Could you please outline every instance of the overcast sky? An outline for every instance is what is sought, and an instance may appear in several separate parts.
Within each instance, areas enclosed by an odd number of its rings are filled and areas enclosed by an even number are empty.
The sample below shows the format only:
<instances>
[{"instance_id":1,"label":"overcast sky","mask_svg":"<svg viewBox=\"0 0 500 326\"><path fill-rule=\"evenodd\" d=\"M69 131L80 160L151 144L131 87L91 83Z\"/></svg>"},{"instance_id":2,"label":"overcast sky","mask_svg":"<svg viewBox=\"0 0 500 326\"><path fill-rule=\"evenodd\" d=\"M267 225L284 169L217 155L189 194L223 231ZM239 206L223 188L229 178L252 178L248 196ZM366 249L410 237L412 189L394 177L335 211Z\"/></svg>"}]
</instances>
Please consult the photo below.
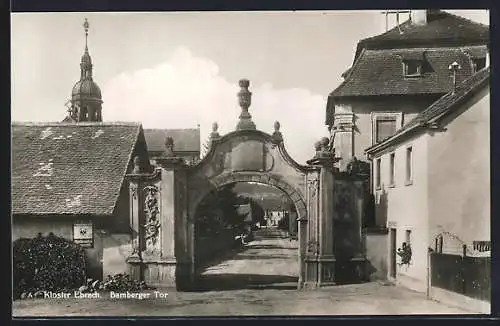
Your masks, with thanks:
<instances>
[{"instance_id":1,"label":"overcast sky","mask_svg":"<svg viewBox=\"0 0 500 326\"><path fill-rule=\"evenodd\" d=\"M90 13L17 13L11 15L12 104L11 113L13 121L61 121L66 115L65 103L70 97L72 87L80 77L79 65L85 42L83 23L85 16L90 21L89 49L94 65L94 79L101 88L103 96L103 121L140 121L145 128L191 128L200 125L203 141L207 138L213 121L218 121L220 134L234 130L240 110L237 104L238 79L247 78L251 81L252 103L250 110L258 129L271 133L274 121L280 120L287 150L299 163L303 163L312 156L314 142L329 133L324 125L326 96L341 83L341 74L351 65L356 44L361 39L385 32L385 17L378 11L313 11L307 12L224 12ZM452 10L451 12L488 25L490 19L486 10Z\"/></svg>"}]
</instances>

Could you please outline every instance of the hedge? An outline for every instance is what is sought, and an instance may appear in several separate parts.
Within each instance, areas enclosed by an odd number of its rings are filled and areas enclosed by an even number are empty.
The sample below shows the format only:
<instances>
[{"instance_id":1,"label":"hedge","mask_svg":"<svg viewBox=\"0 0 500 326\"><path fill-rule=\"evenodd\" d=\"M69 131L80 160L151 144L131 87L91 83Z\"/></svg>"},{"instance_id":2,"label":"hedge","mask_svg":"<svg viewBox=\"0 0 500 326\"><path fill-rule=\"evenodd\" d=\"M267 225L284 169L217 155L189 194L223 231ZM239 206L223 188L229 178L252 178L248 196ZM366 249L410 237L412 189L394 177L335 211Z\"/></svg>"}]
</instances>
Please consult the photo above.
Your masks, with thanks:
<instances>
[{"instance_id":1,"label":"hedge","mask_svg":"<svg viewBox=\"0 0 500 326\"><path fill-rule=\"evenodd\" d=\"M37 237L30 239L22 238L13 242L13 292L14 298L20 298L22 293L42 291L59 291L77 288L85 283L85 254L82 247L69 240L56 236L52 233L45 237L39 233Z\"/></svg>"}]
</instances>

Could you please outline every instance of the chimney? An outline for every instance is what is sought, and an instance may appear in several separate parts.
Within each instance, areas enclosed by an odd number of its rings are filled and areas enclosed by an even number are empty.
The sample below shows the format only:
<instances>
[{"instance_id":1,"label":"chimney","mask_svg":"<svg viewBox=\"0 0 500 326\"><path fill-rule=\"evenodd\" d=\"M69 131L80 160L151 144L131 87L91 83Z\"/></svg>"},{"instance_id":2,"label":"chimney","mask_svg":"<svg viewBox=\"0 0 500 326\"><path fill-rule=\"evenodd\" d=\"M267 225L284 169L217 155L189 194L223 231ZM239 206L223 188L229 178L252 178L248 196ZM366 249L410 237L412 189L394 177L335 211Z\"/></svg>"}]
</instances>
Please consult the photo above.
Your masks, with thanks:
<instances>
[{"instance_id":1,"label":"chimney","mask_svg":"<svg viewBox=\"0 0 500 326\"><path fill-rule=\"evenodd\" d=\"M411 20L412 24L417 25L424 25L428 22L427 21L428 10L411 10Z\"/></svg>"}]
</instances>

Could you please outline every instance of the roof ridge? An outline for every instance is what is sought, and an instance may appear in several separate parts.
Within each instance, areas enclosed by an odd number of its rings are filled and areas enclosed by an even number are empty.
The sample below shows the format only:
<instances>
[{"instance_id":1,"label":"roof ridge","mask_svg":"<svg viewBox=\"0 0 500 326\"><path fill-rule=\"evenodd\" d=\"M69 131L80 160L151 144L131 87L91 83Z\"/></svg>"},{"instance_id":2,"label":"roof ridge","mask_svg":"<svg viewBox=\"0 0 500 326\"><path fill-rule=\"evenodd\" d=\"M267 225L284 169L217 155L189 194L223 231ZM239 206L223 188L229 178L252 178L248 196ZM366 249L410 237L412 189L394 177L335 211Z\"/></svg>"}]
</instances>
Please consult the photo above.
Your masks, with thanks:
<instances>
[{"instance_id":1,"label":"roof ridge","mask_svg":"<svg viewBox=\"0 0 500 326\"><path fill-rule=\"evenodd\" d=\"M48 122L26 121L12 121L11 124L12 126L16 125L17 126L71 126L81 126L79 127L86 126L138 126L142 125L141 122L121 122L117 121L113 122L77 122L73 123L55 122Z\"/></svg>"},{"instance_id":2,"label":"roof ridge","mask_svg":"<svg viewBox=\"0 0 500 326\"><path fill-rule=\"evenodd\" d=\"M478 45L471 45L451 46L429 47L430 46L420 47L416 47L394 48L375 48L371 49L367 48L363 48L363 50L367 52L390 51L396 52L403 51L442 51L446 50L453 51L451 50L458 51L463 51L464 49L475 48L487 47L487 45L485 44L482 44ZM359 57L362 54L360 53Z\"/></svg>"},{"instance_id":3,"label":"roof ridge","mask_svg":"<svg viewBox=\"0 0 500 326\"><path fill-rule=\"evenodd\" d=\"M155 131L165 131L180 130L184 131L185 130L200 130L200 128L196 127L198 128L144 128L145 132L146 130Z\"/></svg>"},{"instance_id":4,"label":"roof ridge","mask_svg":"<svg viewBox=\"0 0 500 326\"><path fill-rule=\"evenodd\" d=\"M464 17L462 16L453 14L445 11L441 11L441 12L446 14L467 22L473 24L483 27L485 27L489 28L491 26L484 24L480 23Z\"/></svg>"}]
</instances>

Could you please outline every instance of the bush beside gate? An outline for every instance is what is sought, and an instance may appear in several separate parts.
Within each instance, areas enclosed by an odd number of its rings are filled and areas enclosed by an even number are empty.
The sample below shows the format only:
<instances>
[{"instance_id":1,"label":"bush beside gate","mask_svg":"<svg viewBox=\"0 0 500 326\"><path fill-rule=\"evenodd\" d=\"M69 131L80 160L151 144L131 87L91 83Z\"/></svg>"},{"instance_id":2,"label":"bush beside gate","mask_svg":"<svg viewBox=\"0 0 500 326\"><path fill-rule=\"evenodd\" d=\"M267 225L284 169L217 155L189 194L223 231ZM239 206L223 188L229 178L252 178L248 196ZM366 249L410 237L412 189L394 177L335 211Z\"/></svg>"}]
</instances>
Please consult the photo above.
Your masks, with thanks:
<instances>
[{"instance_id":1,"label":"bush beside gate","mask_svg":"<svg viewBox=\"0 0 500 326\"><path fill-rule=\"evenodd\" d=\"M85 283L85 256L84 249L80 246L69 240L56 236L52 233L45 237L40 234L36 237L31 239L21 238L13 242L13 294L14 298L20 298L23 293L35 293L38 291L60 291L77 288Z\"/></svg>"}]
</instances>

